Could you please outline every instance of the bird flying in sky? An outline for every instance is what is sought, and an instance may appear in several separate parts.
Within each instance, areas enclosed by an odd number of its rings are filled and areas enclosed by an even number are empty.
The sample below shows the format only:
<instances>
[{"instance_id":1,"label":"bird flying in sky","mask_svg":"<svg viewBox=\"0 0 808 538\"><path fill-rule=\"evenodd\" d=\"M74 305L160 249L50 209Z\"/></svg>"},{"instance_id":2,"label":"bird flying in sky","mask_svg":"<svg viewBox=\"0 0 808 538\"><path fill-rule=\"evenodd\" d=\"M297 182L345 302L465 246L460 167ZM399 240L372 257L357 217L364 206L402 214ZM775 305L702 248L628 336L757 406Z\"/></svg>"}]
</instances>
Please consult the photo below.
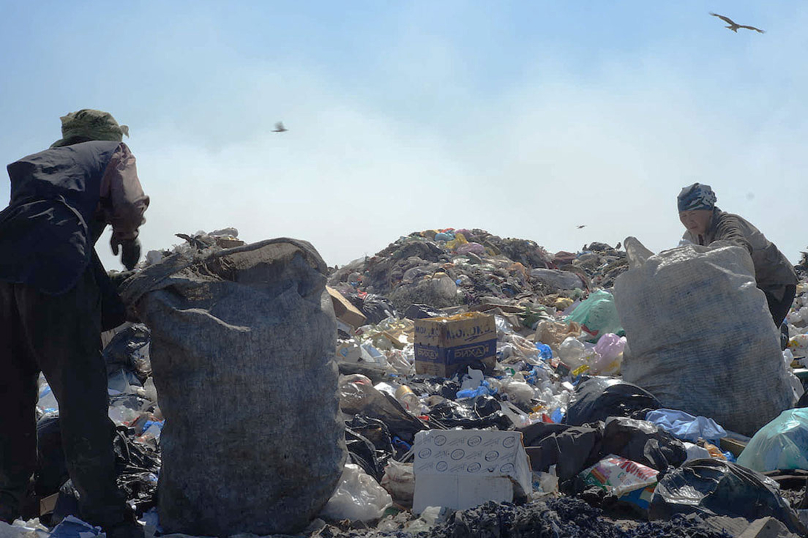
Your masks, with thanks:
<instances>
[{"instance_id":1,"label":"bird flying in sky","mask_svg":"<svg viewBox=\"0 0 808 538\"><path fill-rule=\"evenodd\" d=\"M271 132L284 132L289 130L285 128L282 122L281 123L280 121L275 124L275 129Z\"/></svg>"},{"instance_id":2,"label":"bird flying in sky","mask_svg":"<svg viewBox=\"0 0 808 538\"><path fill-rule=\"evenodd\" d=\"M587 225L578 225L577 228L580 229L584 228Z\"/></svg>"},{"instance_id":3,"label":"bird flying in sky","mask_svg":"<svg viewBox=\"0 0 808 538\"><path fill-rule=\"evenodd\" d=\"M715 13L710 12L709 14L719 18L729 25L725 27L737 33L738 28L753 30L759 33L765 33L765 31L755 27L751 26L744 25L740 25L736 23L729 18Z\"/></svg>"}]
</instances>

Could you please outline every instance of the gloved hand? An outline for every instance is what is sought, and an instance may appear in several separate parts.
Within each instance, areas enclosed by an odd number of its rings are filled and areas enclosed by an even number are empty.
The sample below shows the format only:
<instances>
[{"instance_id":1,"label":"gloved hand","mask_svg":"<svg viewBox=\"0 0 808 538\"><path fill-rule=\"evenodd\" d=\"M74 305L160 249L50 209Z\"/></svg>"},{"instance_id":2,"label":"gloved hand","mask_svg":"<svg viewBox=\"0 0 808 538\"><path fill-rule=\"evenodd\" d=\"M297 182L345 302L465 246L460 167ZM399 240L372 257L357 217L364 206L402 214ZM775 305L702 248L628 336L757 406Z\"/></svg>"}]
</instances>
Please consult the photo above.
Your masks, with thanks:
<instances>
[{"instance_id":1,"label":"gloved hand","mask_svg":"<svg viewBox=\"0 0 808 538\"><path fill-rule=\"evenodd\" d=\"M127 270L132 270L140 259L141 251L141 247L138 239L127 239L123 240L116 238L113 233L113 236L110 242L113 254L117 256L120 245L121 255L121 261Z\"/></svg>"}]
</instances>

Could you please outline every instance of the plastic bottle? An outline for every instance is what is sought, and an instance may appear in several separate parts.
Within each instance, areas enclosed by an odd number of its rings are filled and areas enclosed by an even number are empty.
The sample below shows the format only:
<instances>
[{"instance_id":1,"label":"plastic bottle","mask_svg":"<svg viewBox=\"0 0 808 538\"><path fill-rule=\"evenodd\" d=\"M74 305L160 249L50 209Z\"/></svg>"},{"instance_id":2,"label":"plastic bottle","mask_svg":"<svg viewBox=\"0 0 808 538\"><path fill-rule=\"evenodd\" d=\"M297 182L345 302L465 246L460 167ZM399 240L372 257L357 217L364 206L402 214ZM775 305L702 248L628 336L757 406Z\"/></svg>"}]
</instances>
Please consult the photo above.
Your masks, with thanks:
<instances>
[{"instance_id":1,"label":"plastic bottle","mask_svg":"<svg viewBox=\"0 0 808 538\"><path fill-rule=\"evenodd\" d=\"M361 351L361 355L362 359L368 362L373 363L380 365L386 365L387 361L383 353L370 343L364 343L360 345Z\"/></svg>"},{"instance_id":2,"label":"plastic bottle","mask_svg":"<svg viewBox=\"0 0 808 538\"><path fill-rule=\"evenodd\" d=\"M122 405L116 405L108 407L108 417L117 425L129 425L136 420L140 415L140 413Z\"/></svg>"},{"instance_id":3,"label":"plastic bottle","mask_svg":"<svg viewBox=\"0 0 808 538\"><path fill-rule=\"evenodd\" d=\"M140 442L147 443L154 445L158 442L161 434L164 423L164 421L159 422L157 421L149 421L144 425L146 426L142 434L137 438Z\"/></svg>"},{"instance_id":4,"label":"plastic bottle","mask_svg":"<svg viewBox=\"0 0 808 538\"><path fill-rule=\"evenodd\" d=\"M583 342L574 337L568 337L559 345L558 357L571 369L575 369L585 364L585 360L583 358L586 348Z\"/></svg>"},{"instance_id":5,"label":"plastic bottle","mask_svg":"<svg viewBox=\"0 0 808 538\"><path fill-rule=\"evenodd\" d=\"M58 411L58 403L51 389L48 384L43 384L40 390L37 406L42 411L46 413L51 412Z\"/></svg>"},{"instance_id":6,"label":"plastic bottle","mask_svg":"<svg viewBox=\"0 0 808 538\"><path fill-rule=\"evenodd\" d=\"M149 377L146 381L143 386L146 398L154 403L158 403L158 393L154 381L153 377Z\"/></svg>"}]
</instances>

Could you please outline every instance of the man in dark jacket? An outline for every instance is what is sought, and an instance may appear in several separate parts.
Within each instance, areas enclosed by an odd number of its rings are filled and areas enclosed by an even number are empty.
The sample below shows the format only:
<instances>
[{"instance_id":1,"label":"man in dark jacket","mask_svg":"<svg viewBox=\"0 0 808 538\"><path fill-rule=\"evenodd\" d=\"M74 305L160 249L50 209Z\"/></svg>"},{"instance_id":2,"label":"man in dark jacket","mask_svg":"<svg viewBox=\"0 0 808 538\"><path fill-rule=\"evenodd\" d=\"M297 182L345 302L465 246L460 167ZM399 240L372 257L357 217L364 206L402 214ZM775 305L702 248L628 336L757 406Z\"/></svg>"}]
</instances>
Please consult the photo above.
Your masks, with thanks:
<instances>
[{"instance_id":1,"label":"man in dark jacket","mask_svg":"<svg viewBox=\"0 0 808 538\"><path fill-rule=\"evenodd\" d=\"M129 270L133 268L141 255L137 232L149 203L139 183L134 156L121 138L129 129L119 125L109 113L86 109L61 117L63 138L47 149L8 165L11 187L11 202L0 214L0 424L0 520L11 521L20 515L20 507L36 465L36 427L37 379L43 372L58 402L62 440L68 471L79 496L79 517L103 528L111 535L131 535L131 527L124 522L125 500L117 488L113 447L114 425L109 419L106 368L99 349L102 326L102 305L112 304L108 278L93 247L107 224L112 224L111 248Z\"/></svg>"}]
</instances>

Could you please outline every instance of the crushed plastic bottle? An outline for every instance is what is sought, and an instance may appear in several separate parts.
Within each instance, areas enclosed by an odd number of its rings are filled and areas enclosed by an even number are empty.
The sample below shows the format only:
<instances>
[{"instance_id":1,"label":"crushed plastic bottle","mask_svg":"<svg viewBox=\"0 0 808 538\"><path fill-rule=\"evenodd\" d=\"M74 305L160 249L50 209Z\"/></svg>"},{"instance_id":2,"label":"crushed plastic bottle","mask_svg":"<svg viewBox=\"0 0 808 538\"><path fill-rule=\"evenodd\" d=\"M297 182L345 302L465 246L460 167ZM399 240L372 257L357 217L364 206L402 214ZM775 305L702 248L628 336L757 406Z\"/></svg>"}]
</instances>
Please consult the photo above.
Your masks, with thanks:
<instances>
[{"instance_id":1,"label":"crushed plastic bottle","mask_svg":"<svg viewBox=\"0 0 808 538\"><path fill-rule=\"evenodd\" d=\"M144 423L144 428L142 434L137 439L138 441L149 444L155 445L158 443L165 421L155 421L149 420Z\"/></svg>"},{"instance_id":2,"label":"crushed plastic bottle","mask_svg":"<svg viewBox=\"0 0 808 538\"><path fill-rule=\"evenodd\" d=\"M568 337L560 344L558 354L560 359L571 369L576 369L586 364L584 357L586 350L584 343L574 337Z\"/></svg>"},{"instance_id":3,"label":"crushed plastic bottle","mask_svg":"<svg viewBox=\"0 0 808 538\"><path fill-rule=\"evenodd\" d=\"M40 388L37 406L43 413L47 413L58 412L59 408L58 403L50 387L46 382Z\"/></svg>"},{"instance_id":4,"label":"crushed plastic bottle","mask_svg":"<svg viewBox=\"0 0 808 538\"><path fill-rule=\"evenodd\" d=\"M363 343L360 347L362 360L374 364L381 366L385 366L387 362L385 355L380 351L371 343Z\"/></svg>"}]
</instances>

